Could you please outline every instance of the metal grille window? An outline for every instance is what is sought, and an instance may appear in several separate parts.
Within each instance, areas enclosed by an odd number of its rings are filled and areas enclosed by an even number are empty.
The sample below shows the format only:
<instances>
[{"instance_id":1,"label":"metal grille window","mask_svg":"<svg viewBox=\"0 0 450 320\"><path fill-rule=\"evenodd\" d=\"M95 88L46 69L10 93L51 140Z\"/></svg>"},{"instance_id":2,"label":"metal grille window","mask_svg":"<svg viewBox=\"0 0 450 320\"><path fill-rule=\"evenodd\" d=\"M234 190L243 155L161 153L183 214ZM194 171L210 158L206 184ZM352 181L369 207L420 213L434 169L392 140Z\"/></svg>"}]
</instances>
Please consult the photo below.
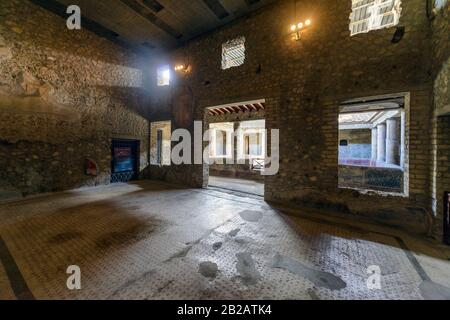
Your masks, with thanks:
<instances>
[{"instance_id":1,"label":"metal grille window","mask_svg":"<svg viewBox=\"0 0 450 320\"><path fill-rule=\"evenodd\" d=\"M242 65L245 61L245 37L241 37L227 42L222 45L222 68L223 70Z\"/></svg>"},{"instance_id":2,"label":"metal grille window","mask_svg":"<svg viewBox=\"0 0 450 320\"><path fill-rule=\"evenodd\" d=\"M361 33L365 33L370 31L398 25L401 13L401 0L352 0L352 12L350 18L350 30L352 36Z\"/></svg>"}]
</instances>

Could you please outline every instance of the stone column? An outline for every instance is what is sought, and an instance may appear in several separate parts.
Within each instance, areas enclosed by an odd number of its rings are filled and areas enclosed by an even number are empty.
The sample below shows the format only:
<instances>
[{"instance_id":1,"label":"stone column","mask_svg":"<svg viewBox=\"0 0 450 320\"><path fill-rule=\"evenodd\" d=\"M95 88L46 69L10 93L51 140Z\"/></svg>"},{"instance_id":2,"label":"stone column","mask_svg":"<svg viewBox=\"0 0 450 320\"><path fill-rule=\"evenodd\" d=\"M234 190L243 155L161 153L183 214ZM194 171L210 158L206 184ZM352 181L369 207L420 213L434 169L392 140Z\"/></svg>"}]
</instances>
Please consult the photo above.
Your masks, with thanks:
<instances>
[{"instance_id":1,"label":"stone column","mask_svg":"<svg viewBox=\"0 0 450 320\"><path fill-rule=\"evenodd\" d=\"M372 151L371 156L371 160L375 162L376 160L377 162L377 153L378 143L377 128L375 127L373 128L372 129L372 137L371 145Z\"/></svg>"},{"instance_id":2,"label":"stone column","mask_svg":"<svg viewBox=\"0 0 450 320\"><path fill-rule=\"evenodd\" d=\"M233 162L234 160L239 158L239 145L241 142L241 140L239 136L237 136L237 133L241 131L240 130L241 122L234 122L233 125L233 129L234 131L232 137L232 152Z\"/></svg>"},{"instance_id":3,"label":"stone column","mask_svg":"<svg viewBox=\"0 0 450 320\"><path fill-rule=\"evenodd\" d=\"M379 124L377 127L377 162L385 162L386 160L386 124Z\"/></svg>"},{"instance_id":4,"label":"stone column","mask_svg":"<svg viewBox=\"0 0 450 320\"><path fill-rule=\"evenodd\" d=\"M234 132L233 149L233 156L237 164L240 164L240 158L242 155L242 147L243 145L241 127L241 122L234 122L233 125ZM240 133L240 135L237 134Z\"/></svg>"},{"instance_id":5,"label":"stone column","mask_svg":"<svg viewBox=\"0 0 450 320\"><path fill-rule=\"evenodd\" d=\"M386 163L389 164L398 164L400 143L398 133L397 120L393 118L386 121Z\"/></svg>"}]
</instances>

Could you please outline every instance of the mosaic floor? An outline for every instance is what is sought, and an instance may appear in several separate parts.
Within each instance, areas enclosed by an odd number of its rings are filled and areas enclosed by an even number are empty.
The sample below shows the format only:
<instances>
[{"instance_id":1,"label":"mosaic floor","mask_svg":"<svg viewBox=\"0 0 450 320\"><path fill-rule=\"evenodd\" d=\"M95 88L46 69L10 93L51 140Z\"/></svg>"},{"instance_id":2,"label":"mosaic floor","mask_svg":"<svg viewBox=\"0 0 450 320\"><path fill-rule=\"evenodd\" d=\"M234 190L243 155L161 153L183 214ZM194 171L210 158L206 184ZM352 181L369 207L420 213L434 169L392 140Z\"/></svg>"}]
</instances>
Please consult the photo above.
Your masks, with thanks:
<instances>
[{"instance_id":1,"label":"mosaic floor","mask_svg":"<svg viewBox=\"0 0 450 320\"><path fill-rule=\"evenodd\" d=\"M259 197L232 194L215 190L178 189L161 183L140 182L133 184L123 184L72 191L0 205L0 299L347 299L450 299L450 251L443 247L434 247L405 236L392 236L379 230L369 231L363 228L284 214L277 209L272 208ZM81 270L81 290L69 290L67 268L74 265Z\"/></svg>"}]
</instances>

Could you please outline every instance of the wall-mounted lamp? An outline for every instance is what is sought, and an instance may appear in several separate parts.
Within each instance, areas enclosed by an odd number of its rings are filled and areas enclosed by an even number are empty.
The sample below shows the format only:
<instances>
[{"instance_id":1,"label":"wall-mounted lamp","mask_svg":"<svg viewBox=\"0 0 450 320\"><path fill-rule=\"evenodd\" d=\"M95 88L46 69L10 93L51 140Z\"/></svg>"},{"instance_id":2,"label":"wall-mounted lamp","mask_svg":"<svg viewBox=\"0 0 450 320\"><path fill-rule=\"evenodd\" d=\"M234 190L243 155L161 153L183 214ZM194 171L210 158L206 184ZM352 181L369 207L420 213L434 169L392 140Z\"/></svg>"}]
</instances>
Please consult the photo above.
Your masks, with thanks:
<instances>
[{"instance_id":1,"label":"wall-mounted lamp","mask_svg":"<svg viewBox=\"0 0 450 320\"><path fill-rule=\"evenodd\" d=\"M179 64L181 65L176 65L174 68L175 71L180 72L187 73L191 70L190 69L189 65Z\"/></svg>"},{"instance_id":2,"label":"wall-mounted lamp","mask_svg":"<svg viewBox=\"0 0 450 320\"><path fill-rule=\"evenodd\" d=\"M301 39L301 32L305 30L311 26L312 22L310 19L308 19L303 22L298 22L300 23L291 25L290 29L291 33L294 37L295 40L298 41Z\"/></svg>"}]
</instances>

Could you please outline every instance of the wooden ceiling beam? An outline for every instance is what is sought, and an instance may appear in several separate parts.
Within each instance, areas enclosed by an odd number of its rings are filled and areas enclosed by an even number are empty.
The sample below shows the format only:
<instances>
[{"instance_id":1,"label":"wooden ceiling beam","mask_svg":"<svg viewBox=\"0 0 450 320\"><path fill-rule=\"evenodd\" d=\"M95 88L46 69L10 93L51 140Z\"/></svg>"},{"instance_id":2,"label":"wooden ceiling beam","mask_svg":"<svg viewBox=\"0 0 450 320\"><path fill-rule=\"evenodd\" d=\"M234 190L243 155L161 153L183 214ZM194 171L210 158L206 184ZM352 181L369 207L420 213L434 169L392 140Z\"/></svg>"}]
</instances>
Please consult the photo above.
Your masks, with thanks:
<instances>
[{"instance_id":1,"label":"wooden ceiling beam","mask_svg":"<svg viewBox=\"0 0 450 320\"><path fill-rule=\"evenodd\" d=\"M251 6L260 2L260 0L245 0L246 4L249 6Z\"/></svg>"},{"instance_id":2,"label":"wooden ceiling beam","mask_svg":"<svg viewBox=\"0 0 450 320\"><path fill-rule=\"evenodd\" d=\"M140 15L148 21L174 38L177 40L181 39L184 36L178 32L154 14L153 14L151 10L134 0L120 0L121 2Z\"/></svg>"},{"instance_id":3,"label":"wooden ceiling beam","mask_svg":"<svg viewBox=\"0 0 450 320\"><path fill-rule=\"evenodd\" d=\"M228 12L223 6L220 2L219 0L203 0L203 2L214 15L220 20L227 18L230 14Z\"/></svg>"},{"instance_id":4,"label":"wooden ceiling beam","mask_svg":"<svg viewBox=\"0 0 450 320\"><path fill-rule=\"evenodd\" d=\"M155 13L159 13L160 11L164 9L164 5L163 7L157 0L142 0L142 3L147 7L154 11Z\"/></svg>"}]
</instances>

